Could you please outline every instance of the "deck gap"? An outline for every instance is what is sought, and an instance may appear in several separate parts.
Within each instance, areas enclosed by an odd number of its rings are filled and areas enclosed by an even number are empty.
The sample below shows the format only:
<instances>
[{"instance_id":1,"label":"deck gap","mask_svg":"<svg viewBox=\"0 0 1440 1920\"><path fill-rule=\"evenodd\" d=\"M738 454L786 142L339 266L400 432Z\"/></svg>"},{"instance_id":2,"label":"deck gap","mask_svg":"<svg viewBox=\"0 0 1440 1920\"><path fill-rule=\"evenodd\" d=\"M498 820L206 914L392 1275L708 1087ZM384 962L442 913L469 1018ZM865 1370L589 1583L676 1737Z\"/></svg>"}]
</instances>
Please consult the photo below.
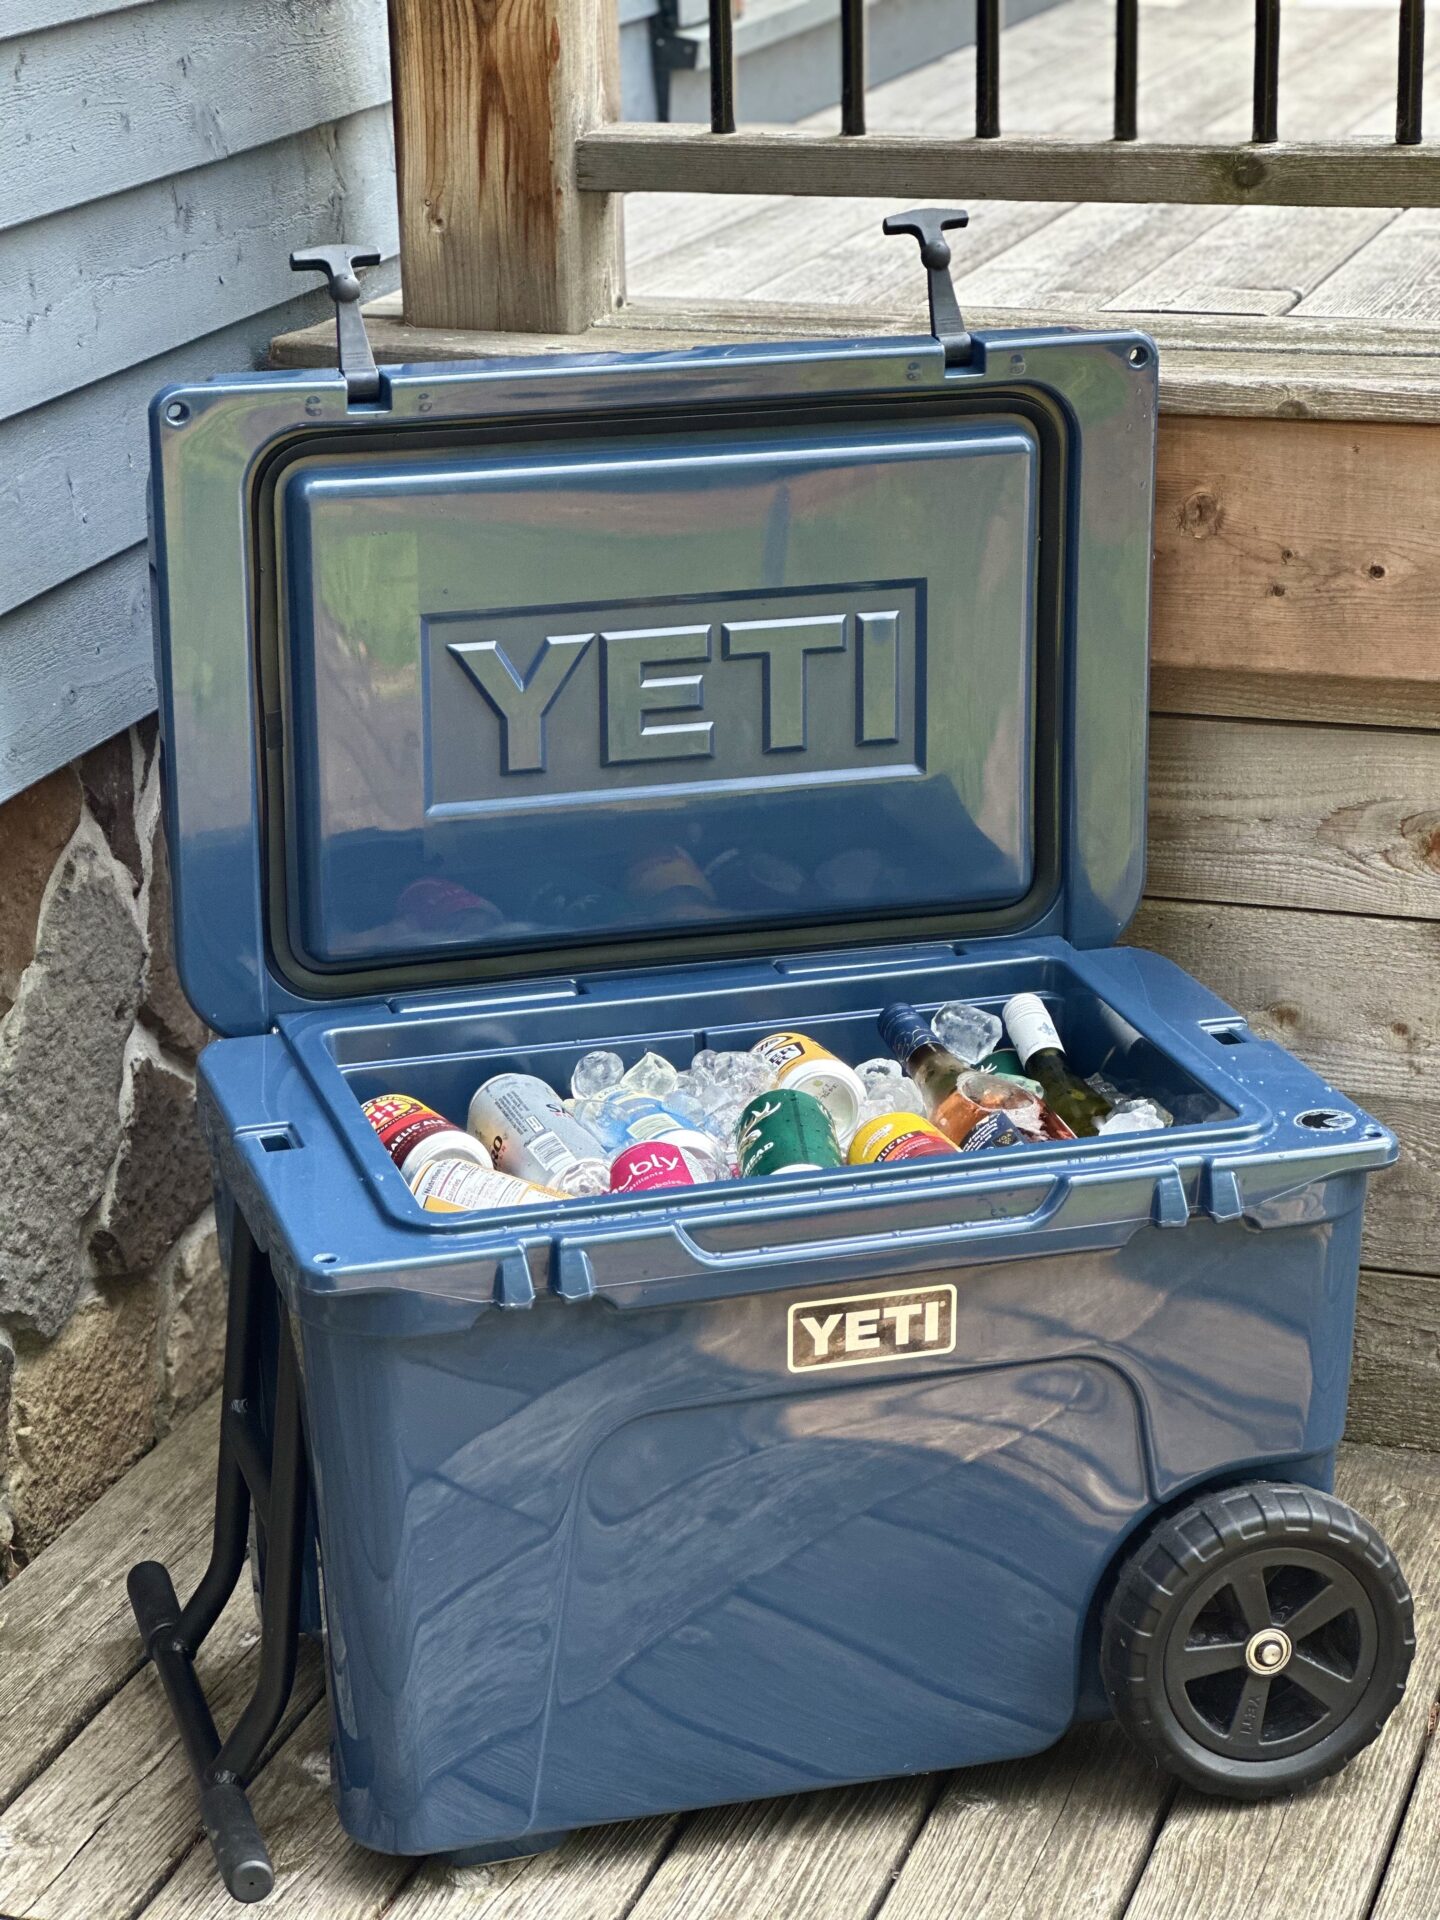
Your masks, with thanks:
<instances>
[{"instance_id":1,"label":"deck gap","mask_svg":"<svg viewBox=\"0 0 1440 1920\"><path fill-rule=\"evenodd\" d=\"M915 1822L892 1861L887 1877L887 1883L881 1887L863 1915L857 1915L857 1920L878 1920L895 1889L914 1848L945 1792L955 1777L954 1770L931 1775L928 1789Z\"/></svg>"},{"instance_id":2,"label":"deck gap","mask_svg":"<svg viewBox=\"0 0 1440 1920\"><path fill-rule=\"evenodd\" d=\"M1427 1758L1434 1743L1437 1718L1440 1714L1440 1696L1431 1700L1427 1718L1426 1731L1418 1747L1415 1764L1403 1794L1399 1799L1391 1826L1381 1849L1370 1894L1364 1910L1364 1920L1371 1920L1382 1896L1388 1871L1403 1832L1411 1803L1416 1793Z\"/></svg>"},{"instance_id":3,"label":"deck gap","mask_svg":"<svg viewBox=\"0 0 1440 1920\"><path fill-rule=\"evenodd\" d=\"M651 1860L647 1870L631 1897L617 1916L615 1920L630 1920L650 1886L686 1831L704 1809L689 1811L675 1819L663 1842Z\"/></svg>"},{"instance_id":4,"label":"deck gap","mask_svg":"<svg viewBox=\"0 0 1440 1920\"><path fill-rule=\"evenodd\" d=\"M1116 1911L1115 1920L1123 1920L1131 1908L1154 1853L1162 1831L1173 1808L1180 1789L1180 1783L1177 1779L1172 1781L1158 1808L1152 1824L1147 1844L1125 1888L1122 1903Z\"/></svg>"}]
</instances>

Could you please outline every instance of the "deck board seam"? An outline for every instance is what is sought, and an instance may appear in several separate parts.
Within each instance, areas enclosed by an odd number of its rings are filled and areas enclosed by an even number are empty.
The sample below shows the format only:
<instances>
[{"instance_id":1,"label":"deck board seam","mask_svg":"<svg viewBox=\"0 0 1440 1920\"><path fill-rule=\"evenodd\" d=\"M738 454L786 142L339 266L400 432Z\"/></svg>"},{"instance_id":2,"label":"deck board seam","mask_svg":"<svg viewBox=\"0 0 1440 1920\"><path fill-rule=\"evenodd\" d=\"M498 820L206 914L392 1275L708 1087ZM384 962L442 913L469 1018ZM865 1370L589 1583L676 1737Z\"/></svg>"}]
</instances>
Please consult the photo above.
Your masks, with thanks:
<instances>
[{"instance_id":1,"label":"deck board seam","mask_svg":"<svg viewBox=\"0 0 1440 1920\"><path fill-rule=\"evenodd\" d=\"M696 1820L696 1813L692 1811L681 1815L674 1820L633 1893L616 1916L616 1920L628 1920L636 1911L648 1890L675 1849L683 1835Z\"/></svg>"},{"instance_id":2,"label":"deck board seam","mask_svg":"<svg viewBox=\"0 0 1440 1920\"><path fill-rule=\"evenodd\" d=\"M891 1863L886 1880L862 1915L857 1915L857 1920L879 1920L895 1892L908 1861L946 1792L956 1777L952 1770L930 1775L928 1789L920 1814Z\"/></svg>"},{"instance_id":3,"label":"deck board seam","mask_svg":"<svg viewBox=\"0 0 1440 1920\"><path fill-rule=\"evenodd\" d=\"M1411 1804L1416 1794L1426 1762L1435 1739L1435 1722L1440 1709L1440 1692L1431 1701L1426 1735L1419 1745L1414 1766L1404 1792L1398 1799L1393 1820L1382 1851L1382 1855L1364 1911L1364 1920L1371 1920L1382 1897L1386 1880L1403 1832Z\"/></svg>"}]
</instances>

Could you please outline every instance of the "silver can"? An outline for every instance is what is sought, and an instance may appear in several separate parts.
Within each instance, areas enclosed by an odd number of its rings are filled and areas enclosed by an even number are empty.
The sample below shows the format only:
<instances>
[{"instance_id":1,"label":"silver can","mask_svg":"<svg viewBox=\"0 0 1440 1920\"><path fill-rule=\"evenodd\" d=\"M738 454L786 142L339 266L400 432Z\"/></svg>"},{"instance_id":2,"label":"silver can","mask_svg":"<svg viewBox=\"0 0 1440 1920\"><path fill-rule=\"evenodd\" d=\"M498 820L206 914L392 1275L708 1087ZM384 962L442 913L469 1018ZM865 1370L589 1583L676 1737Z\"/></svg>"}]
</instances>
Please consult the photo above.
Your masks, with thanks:
<instances>
[{"instance_id":1,"label":"silver can","mask_svg":"<svg viewBox=\"0 0 1440 1920\"><path fill-rule=\"evenodd\" d=\"M609 1192L609 1159L597 1138L567 1111L555 1090L536 1076L512 1072L499 1074L483 1083L470 1101L468 1128L487 1150L495 1166L505 1172L574 1197Z\"/></svg>"}]
</instances>

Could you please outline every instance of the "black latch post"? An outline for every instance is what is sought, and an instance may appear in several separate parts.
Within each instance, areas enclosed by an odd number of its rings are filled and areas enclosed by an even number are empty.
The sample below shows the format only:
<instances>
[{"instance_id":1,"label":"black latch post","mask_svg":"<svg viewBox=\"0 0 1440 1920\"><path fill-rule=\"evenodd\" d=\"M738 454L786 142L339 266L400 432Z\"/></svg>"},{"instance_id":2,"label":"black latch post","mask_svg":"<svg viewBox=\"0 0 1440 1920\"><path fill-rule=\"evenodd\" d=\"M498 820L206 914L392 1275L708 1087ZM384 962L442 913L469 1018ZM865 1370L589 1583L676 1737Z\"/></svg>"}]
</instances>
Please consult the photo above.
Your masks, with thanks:
<instances>
[{"instance_id":1,"label":"black latch post","mask_svg":"<svg viewBox=\"0 0 1440 1920\"><path fill-rule=\"evenodd\" d=\"M339 368L346 382L348 399L352 402L376 400L380 394L380 378L359 306L361 288L355 269L378 265L382 256L376 249L329 245L293 251L289 258L293 272L320 272L325 276L328 291L335 305Z\"/></svg>"},{"instance_id":2,"label":"black latch post","mask_svg":"<svg viewBox=\"0 0 1440 1920\"><path fill-rule=\"evenodd\" d=\"M950 274L952 249L944 237L945 231L968 226L968 213L962 209L923 207L884 217L883 230L887 235L906 234L919 242L921 260L927 271L931 331L942 346L946 367L969 365L974 346L970 333L966 331Z\"/></svg>"}]
</instances>

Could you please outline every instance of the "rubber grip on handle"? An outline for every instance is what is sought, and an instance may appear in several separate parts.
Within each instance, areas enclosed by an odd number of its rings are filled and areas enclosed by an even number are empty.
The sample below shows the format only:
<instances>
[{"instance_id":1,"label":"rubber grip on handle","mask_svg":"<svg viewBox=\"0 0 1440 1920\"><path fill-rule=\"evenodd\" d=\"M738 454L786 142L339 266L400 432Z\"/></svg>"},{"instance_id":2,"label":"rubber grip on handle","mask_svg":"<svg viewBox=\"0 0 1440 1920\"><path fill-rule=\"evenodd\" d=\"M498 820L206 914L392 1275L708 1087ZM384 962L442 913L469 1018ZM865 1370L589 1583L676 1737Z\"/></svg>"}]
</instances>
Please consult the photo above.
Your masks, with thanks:
<instances>
[{"instance_id":1,"label":"rubber grip on handle","mask_svg":"<svg viewBox=\"0 0 1440 1920\"><path fill-rule=\"evenodd\" d=\"M245 1792L235 1781L222 1781L204 1788L200 1800L202 1818L222 1880L233 1899L249 1903L264 1899L274 1887L274 1869Z\"/></svg>"},{"instance_id":2,"label":"rubber grip on handle","mask_svg":"<svg viewBox=\"0 0 1440 1920\"><path fill-rule=\"evenodd\" d=\"M154 1560L133 1565L127 1576L127 1592L147 1653L151 1651L156 1635L177 1627L181 1616L181 1609L170 1574L164 1565Z\"/></svg>"}]
</instances>

